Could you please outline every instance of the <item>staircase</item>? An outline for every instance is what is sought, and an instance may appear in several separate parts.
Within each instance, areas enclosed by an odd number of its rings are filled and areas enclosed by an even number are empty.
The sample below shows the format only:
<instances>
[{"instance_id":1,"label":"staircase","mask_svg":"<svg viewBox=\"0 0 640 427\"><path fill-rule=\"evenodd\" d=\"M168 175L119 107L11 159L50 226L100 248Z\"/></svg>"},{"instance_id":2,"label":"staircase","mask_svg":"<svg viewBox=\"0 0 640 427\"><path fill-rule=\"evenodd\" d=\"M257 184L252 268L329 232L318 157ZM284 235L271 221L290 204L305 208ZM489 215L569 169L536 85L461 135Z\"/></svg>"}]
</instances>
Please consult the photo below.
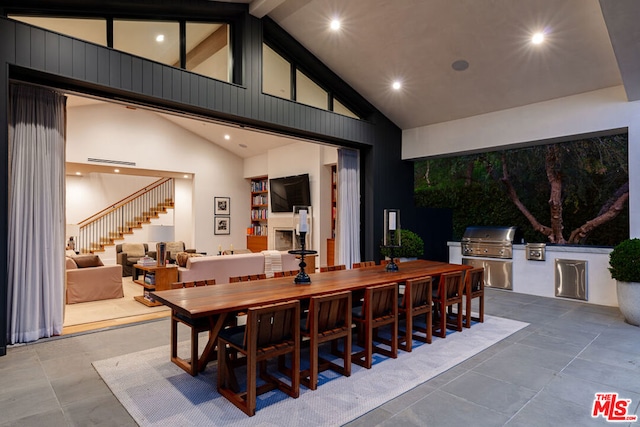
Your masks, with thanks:
<instances>
[{"instance_id":1,"label":"staircase","mask_svg":"<svg viewBox=\"0 0 640 427\"><path fill-rule=\"evenodd\" d=\"M82 221L78 224L80 229L76 244L76 251L83 253L89 253L104 252L106 247L115 245L117 240L123 240L125 235L132 234L135 229L141 229L143 225L148 224L155 218L173 208L175 187L173 178L163 178L150 185L137 191L129 196Z\"/></svg>"}]
</instances>

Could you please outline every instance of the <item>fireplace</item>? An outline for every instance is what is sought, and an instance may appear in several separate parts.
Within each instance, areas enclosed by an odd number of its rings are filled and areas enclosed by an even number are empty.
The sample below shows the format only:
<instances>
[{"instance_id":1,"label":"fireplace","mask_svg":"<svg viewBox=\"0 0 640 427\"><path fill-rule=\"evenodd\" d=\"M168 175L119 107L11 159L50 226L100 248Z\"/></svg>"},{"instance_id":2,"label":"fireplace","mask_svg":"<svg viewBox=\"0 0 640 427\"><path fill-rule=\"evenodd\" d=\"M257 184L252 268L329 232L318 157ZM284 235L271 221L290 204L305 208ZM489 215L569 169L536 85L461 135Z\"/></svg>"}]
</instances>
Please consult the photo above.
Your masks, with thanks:
<instances>
[{"instance_id":1,"label":"fireplace","mask_svg":"<svg viewBox=\"0 0 640 427\"><path fill-rule=\"evenodd\" d=\"M274 249L280 251L286 251L291 250L295 248L294 243L294 230L290 228L282 228L278 229L274 229Z\"/></svg>"}]
</instances>

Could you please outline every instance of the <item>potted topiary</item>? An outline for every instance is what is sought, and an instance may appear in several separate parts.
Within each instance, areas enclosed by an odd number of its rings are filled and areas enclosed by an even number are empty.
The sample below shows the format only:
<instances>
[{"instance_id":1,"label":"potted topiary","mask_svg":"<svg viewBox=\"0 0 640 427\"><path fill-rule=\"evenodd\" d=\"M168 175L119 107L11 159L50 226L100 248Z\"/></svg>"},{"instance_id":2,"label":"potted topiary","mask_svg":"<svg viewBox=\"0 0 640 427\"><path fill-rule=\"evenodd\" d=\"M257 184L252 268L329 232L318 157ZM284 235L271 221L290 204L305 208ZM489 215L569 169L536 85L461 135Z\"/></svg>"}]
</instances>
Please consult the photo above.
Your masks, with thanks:
<instances>
[{"instance_id":1,"label":"potted topiary","mask_svg":"<svg viewBox=\"0 0 640 427\"><path fill-rule=\"evenodd\" d=\"M613 279L617 281L617 297L620 310L628 323L640 327L640 238L626 239L617 245L610 254L610 266L609 270Z\"/></svg>"},{"instance_id":2,"label":"potted topiary","mask_svg":"<svg viewBox=\"0 0 640 427\"><path fill-rule=\"evenodd\" d=\"M384 246L381 247L381 254L390 259L393 252L393 258L416 259L424 254L424 241L418 234L406 229L400 229L401 246L392 249Z\"/></svg>"}]
</instances>

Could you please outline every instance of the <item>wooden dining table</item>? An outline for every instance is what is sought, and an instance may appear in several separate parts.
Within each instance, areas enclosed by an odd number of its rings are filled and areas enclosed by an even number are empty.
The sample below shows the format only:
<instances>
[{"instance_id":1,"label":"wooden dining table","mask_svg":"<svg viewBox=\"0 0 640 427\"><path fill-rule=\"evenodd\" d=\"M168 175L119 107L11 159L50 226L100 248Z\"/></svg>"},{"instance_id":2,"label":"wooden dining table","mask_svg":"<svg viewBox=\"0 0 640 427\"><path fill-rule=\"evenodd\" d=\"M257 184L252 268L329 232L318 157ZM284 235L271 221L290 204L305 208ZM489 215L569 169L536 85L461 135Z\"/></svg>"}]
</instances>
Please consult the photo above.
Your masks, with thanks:
<instances>
[{"instance_id":1,"label":"wooden dining table","mask_svg":"<svg viewBox=\"0 0 640 427\"><path fill-rule=\"evenodd\" d=\"M154 299L171 308L173 312L191 318L208 318L211 328L206 346L198 361L198 372L202 372L209 361L215 360L218 333L227 323L227 316L254 307L292 300L305 300L315 296L344 291L356 291L371 286L394 282L403 283L408 280L424 276L437 277L444 273L461 271L471 268L471 266L424 260L417 260L400 263L398 271L387 272L384 265L369 267L310 274L311 284L295 284L292 277L273 278L256 281L221 284L210 286L183 288L152 292Z\"/></svg>"}]
</instances>

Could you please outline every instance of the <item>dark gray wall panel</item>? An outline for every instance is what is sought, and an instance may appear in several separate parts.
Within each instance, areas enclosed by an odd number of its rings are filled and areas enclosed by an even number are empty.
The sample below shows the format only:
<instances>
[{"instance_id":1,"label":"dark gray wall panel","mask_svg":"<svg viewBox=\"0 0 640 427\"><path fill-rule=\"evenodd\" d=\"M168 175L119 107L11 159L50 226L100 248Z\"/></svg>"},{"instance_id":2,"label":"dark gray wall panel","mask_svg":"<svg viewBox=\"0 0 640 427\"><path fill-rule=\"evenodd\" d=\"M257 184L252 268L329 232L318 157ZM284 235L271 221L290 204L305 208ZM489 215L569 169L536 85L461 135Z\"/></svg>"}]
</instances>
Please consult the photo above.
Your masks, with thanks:
<instances>
[{"instance_id":1,"label":"dark gray wall panel","mask_svg":"<svg viewBox=\"0 0 640 427\"><path fill-rule=\"evenodd\" d=\"M31 48L30 44L31 38L31 31L30 27L24 25L17 24L15 27L15 50L16 54L15 59L17 65L26 67L30 67L31 63L30 57L31 53Z\"/></svg>"},{"instance_id":2,"label":"dark gray wall panel","mask_svg":"<svg viewBox=\"0 0 640 427\"><path fill-rule=\"evenodd\" d=\"M142 61L143 74L142 77L142 83L143 87L142 92L144 95L149 96L153 95L154 71L154 64L147 61Z\"/></svg>"},{"instance_id":3,"label":"dark gray wall panel","mask_svg":"<svg viewBox=\"0 0 640 427\"><path fill-rule=\"evenodd\" d=\"M58 54L59 60L60 74L64 76L73 77L73 41L70 37L60 36L59 41Z\"/></svg>"},{"instance_id":4,"label":"dark gray wall panel","mask_svg":"<svg viewBox=\"0 0 640 427\"><path fill-rule=\"evenodd\" d=\"M119 89L121 86L121 53L114 51L109 51L109 65L108 63L109 71L109 85L113 88Z\"/></svg>"},{"instance_id":5,"label":"dark gray wall panel","mask_svg":"<svg viewBox=\"0 0 640 427\"><path fill-rule=\"evenodd\" d=\"M110 50L106 49L98 49L98 84L106 86L110 85L110 65L109 67L110 59Z\"/></svg>"},{"instance_id":6,"label":"dark gray wall panel","mask_svg":"<svg viewBox=\"0 0 640 427\"><path fill-rule=\"evenodd\" d=\"M122 55L121 58L120 71L121 69L120 76L121 82L120 86L121 88L129 91L133 90L132 77L132 57L127 55Z\"/></svg>"},{"instance_id":7,"label":"dark gray wall panel","mask_svg":"<svg viewBox=\"0 0 640 427\"><path fill-rule=\"evenodd\" d=\"M60 36L56 34L50 33L45 33L45 65L47 70L56 73L60 73L59 56L59 52L60 48L59 43Z\"/></svg>"},{"instance_id":8,"label":"dark gray wall panel","mask_svg":"<svg viewBox=\"0 0 640 427\"><path fill-rule=\"evenodd\" d=\"M131 88L134 92L143 93L143 64L141 59L136 57L132 57L131 62Z\"/></svg>"},{"instance_id":9,"label":"dark gray wall panel","mask_svg":"<svg viewBox=\"0 0 640 427\"><path fill-rule=\"evenodd\" d=\"M87 45L88 44L78 40L73 40L73 76L75 79L86 80L86 75L85 71L87 58L86 57L85 50Z\"/></svg>"},{"instance_id":10,"label":"dark gray wall panel","mask_svg":"<svg viewBox=\"0 0 640 427\"><path fill-rule=\"evenodd\" d=\"M182 77L183 72L177 69L170 68L171 78L171 92L170 99L177 102L182 102L188 105L188 102L185 102L182 98Z\"/></svg>"},{"instance_id":11,"label":"dark gray wall panel","mask_svg":"<svg viewBox=\"0 0 640 427\"><path fill-rule=\"evenodd\" d=\"M162 83L161 94L161 98L164 98L166 100L172 100L172 93L173 79L172 70L165 66L161 66Z\"/></svg>"},{"instance_id":12,"label":"dark gray wall panel","mask_svg":"<svg viewBox=\"0 0 640 427\"><path fill-rule=\"evenodd\" d=\"M85 64L85 78L88 82L97 83L98 79L98 47L94 45L87 44L85 48L85 55L86 59Z\"/></svg>"},{"instance_id":13,"label":"dark gray wall panel","mask_svg":"<svg viewBox=\"0 0 640 427\"><path fill-rule=\"evenodd\" d=\"M7 64L16 62L16 27L14 23L6 20L0 20L0 57L0 165L8 165L8 113L7 109L8 103L8 85ZM0 167L0 242L6 242L0 245L0 277L6 278L8 272L7 258L8 218L8 167ZM0 356L6 355L7 339L7 291L6 279L2 279L0 283Z\"/></svg>"},{"instance_id":14,"label":"dark gray wall panel","mask_svg":"<svg viewBox=\"0 0 640 427\"><path fill-rule=\"evenodd\" d=\"M45 32L38 28L31 28L31 34L29 47L30 49L30 62L29 66L34 69L41 70L45 70Z\"/></svg>"},{"instance_id":15,"label":"dark gray wall panel","mask_svg":"<svg viewBox=\"0 0 640 427\"><path fill-rule=\"evenodd\" d=\"M163 90L163 69L162 65L153 62L152 68L153 66L153 72L151 84L152 84L151 91L151 96L158 98L162 98L163 93L162 88Z\"/></svg>"}]
</instances>

